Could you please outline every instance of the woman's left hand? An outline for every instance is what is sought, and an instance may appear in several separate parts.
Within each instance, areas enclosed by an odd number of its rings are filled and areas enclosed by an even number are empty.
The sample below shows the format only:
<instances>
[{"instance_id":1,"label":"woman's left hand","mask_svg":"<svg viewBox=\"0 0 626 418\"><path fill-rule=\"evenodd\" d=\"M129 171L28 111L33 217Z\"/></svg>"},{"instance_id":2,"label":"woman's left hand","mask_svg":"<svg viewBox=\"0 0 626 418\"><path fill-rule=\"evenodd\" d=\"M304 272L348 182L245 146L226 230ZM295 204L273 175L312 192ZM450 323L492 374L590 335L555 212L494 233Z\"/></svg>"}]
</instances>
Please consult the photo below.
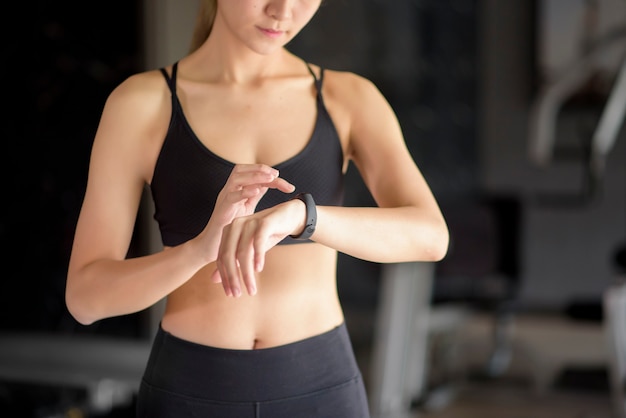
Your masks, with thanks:
<instances>
[{"instance_id":1,"label":"woman's left hand","mask_svg":"<svg viewBox=\"0 0 626 418\"><path fill-rule=\"evenodd\" d=\"M256 294L256 273L263 270L266 253L288 235L296 233L304 228L305 216L305 204L297 198L247 216L242 216L235 219L228 225L224 227L216 261L217 268L212 276L213 282L222 283L226 295L237 297L242 294L243 285L250 296Z\"/></svg>"}]
</instances>

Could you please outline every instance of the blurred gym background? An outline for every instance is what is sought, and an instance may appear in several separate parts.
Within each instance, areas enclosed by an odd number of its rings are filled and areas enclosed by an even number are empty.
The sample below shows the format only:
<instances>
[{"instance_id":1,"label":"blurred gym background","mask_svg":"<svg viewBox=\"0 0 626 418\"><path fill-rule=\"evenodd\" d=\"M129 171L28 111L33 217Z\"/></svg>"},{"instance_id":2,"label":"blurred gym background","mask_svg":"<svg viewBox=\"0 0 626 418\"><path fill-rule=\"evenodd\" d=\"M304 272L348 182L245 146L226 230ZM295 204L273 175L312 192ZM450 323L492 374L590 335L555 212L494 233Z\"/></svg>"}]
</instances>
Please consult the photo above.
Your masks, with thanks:
<instances>
[{"instance_id":1,"label":"blurred gym background","mask_svg":"<svg viewBox=\"0 0 626 418\"><path fill-rule=\"evenodd\" d=\"M328 0L313 21L287 48L326 68L358 72L376 83L397 112L409 149L440 202L452 233L449 255L440 263L383 266L340 256L339 289L357 355L370 393L374 418L428 417L433 418L624 417L626 299L621 286L625 278L626 206L626 0ZM65 277L73 231L84 192L90 148L106 96L118 83L133 73L170 64L187 51L197 0L115 0L99 4L75 0L15 2L11 28L4 26L2 78L5 103L2 118L4 191L0 229L4 270L0 290L0 417L132 417L134 393L160 308L83 326L72 320L64 305ZM146 198L129 256L159 249ZM373 201L352 166L348 173L347 205L373 205Z\"/></svg>"}]
</instances>

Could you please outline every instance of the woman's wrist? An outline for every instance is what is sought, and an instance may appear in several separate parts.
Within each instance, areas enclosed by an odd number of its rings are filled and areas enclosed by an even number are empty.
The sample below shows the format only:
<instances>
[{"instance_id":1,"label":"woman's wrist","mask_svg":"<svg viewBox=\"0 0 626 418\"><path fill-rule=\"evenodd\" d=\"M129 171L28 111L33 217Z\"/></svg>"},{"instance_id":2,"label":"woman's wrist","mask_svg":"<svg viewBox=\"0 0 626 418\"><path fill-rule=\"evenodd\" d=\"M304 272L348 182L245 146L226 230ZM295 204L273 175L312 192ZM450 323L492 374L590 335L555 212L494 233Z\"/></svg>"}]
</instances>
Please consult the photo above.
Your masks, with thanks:
<instances>
[{"instance_id":1,"label":"woman's wrist","mask_svg":"<svg viewBox=\"0 0 626 418\"><path fill-rule=\"evenodd\" d=\"M223 226L219 225L214 221L210 219L205 228L200 234L193 239L188 241L192 248L191 253L200 260L205 265L215 261L217 257Z\"/></svg>"}]
</instances>

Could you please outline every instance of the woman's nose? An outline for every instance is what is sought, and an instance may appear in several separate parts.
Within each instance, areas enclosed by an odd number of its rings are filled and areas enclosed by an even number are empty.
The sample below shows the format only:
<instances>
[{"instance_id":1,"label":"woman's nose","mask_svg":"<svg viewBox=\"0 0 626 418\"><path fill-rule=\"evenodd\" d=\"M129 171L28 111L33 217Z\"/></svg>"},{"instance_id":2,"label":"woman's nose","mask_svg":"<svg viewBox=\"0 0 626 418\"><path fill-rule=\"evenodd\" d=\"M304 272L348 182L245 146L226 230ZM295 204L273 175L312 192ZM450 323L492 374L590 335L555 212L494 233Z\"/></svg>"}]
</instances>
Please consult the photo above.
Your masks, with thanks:
<instances>
[{"instance_id":1,"label":"woman's nose","mask_svg":"<svg viewBox=\"0 0 626 418\"><path fill-rule=\"evenodd\" d=\"M276 20L283 20L291 18L292 14L292 4L293 0L272 0L267 4L266 12L268 15Z\"/></svg>"}]
</instances>

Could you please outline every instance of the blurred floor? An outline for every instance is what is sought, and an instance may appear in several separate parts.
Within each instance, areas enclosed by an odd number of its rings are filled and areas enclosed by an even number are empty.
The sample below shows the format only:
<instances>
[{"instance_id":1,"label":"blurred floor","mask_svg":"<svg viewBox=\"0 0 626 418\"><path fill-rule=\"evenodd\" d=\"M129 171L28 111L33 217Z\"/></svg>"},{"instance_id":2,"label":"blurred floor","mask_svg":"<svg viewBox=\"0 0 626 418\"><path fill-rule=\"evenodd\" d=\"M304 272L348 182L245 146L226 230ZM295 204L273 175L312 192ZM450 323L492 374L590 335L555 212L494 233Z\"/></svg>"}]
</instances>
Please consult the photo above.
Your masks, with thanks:
<instances>
[{"instance_id":1,"label":"blurred floor","mask_svg":"<svg viewBox=\"0 0 626 418\"><path fill-rule=\"evenodd\" d=\"M612 418L607 392L597 391L566 389L555 389L544 395L538 395L528 390L528 385L512 382L494 381L489 383L471 382L459 391L457 397L448 405L439 410L416 413L415 417L424 418Z\"/></svg>"},{"instance_id":2,"label":"blurred floor","mask_svg":"<svg viewBox=\"0 0 626 418\"><path fill-rule=\"evenodd\" d=\"M511 360L500 376L490 377L484 372L493 344L493 318L484 312L471 315L455 329L444 332L434 332L432 337L428 396L421 400L421 406L414 409L416 418L614 418L609 392L608 359L605 347L605 337L601 322L574 320L558 313L530 314L517 314L511 330L510 346ZM355 347L366 376L369 372L367 366L368 347L357 343Z\"/></svg>"}]
</instances>

